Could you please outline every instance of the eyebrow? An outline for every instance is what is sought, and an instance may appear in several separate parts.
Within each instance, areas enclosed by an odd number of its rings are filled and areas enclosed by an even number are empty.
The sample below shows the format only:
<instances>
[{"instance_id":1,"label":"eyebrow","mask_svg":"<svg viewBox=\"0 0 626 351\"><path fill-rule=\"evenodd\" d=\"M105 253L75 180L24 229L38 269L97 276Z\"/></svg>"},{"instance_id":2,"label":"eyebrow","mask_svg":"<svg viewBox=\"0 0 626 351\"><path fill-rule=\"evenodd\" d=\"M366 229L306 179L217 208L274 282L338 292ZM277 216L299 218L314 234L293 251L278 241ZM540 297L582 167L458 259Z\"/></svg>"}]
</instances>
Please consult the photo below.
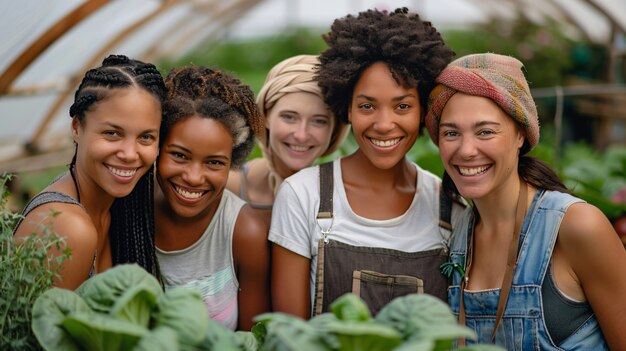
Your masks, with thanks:
<instances>
[{"instance_id":1,"label":"eyebrow","mask_svg":"<svg viewBox=\"0 0 626 351\"><path fill-rule=\"evenodd\" d=\"M417 99L417 97L415 95L411 94L405 94L407 95L403 95L395 97L392 98L392 101L398 101L402 100L406 98L413 98ZM365 95L366 94L360 94L355 97L356 98L361 98L365 99L369 101L377 101L377 99L373 97Z\"/></svg>"},{"instance_id":2,"label":"eyebrow","mask_svg":"<svg viewBox=\"0 0 626 351\"><path fill-rule=\"evenodd\" d=\"M193 152L187 148L183 146L176 144L167 144L168 147L172 147L177 148L187 153L192 154ZM230 160L230 158L226 156L222 155L209 155L204 158L206 159L212 159L217 158L226 160Z\"/></svg>"},{"instance_id":3,"label":"eyebrow","mask_svg":"<svg viewBox=\"0 0 626 351\"><path fill-rule=\"evenodd\" d=\"M299 116L303 115L301 113L295 110L289 109L285 109L283 110L279 110L279 113L291 113ZM313 117L321 117L330 118L329 114L314 114Z\"/></svg>"},{"instance_id":4,"label":"eyebrow","mask_svg":"<svg viewBox=\"0 0 626 351\"><path fill-rule=\"evenodd\" d=\"M492 121L479 121L473 125L473 128L481 127L489 125L495 125L499 127L500 123ZM458 127L456 123L450 122L446 122L444 123L440 123L440 128L443 127L456 128Z\"/></svg>"},{"instance_id":5,"label":"eyebrow","mask_svg":"<svg viewBox=\"0 0 626 351\"><path fill-rule=\"evenodd\" d=\"M114 129L120 130L124 130L125 129L121 126L110 122L103 122L103 124L108 126ZM147 129L143 131L142 130L142 134L149 133L155 133L159 131L156 129Z\"/></svg>"}]
</instances>

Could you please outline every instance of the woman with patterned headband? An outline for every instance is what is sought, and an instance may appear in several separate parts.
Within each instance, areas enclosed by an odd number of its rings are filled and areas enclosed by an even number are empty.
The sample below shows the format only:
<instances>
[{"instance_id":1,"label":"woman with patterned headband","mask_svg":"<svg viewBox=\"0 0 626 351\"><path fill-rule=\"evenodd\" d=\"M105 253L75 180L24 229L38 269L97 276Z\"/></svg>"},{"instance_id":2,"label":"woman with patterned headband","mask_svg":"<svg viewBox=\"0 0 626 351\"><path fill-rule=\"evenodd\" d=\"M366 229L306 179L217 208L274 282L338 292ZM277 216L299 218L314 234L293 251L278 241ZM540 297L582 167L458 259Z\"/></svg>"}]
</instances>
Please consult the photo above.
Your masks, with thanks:
<instances>
[{"instance_id":1,"label":"woman with patterned headband","mask_svg":"<svg viewBox=\"0 0 626 351\"><path fill-rule=\"evenodd\" d=\"M449 303L460 321L476 331L479 343L494 342L510 350L583 350L626 349L626 339L623 334L626 315L626 253L610 223L599 209L573 196L549 167L540 161L526 155L539 141L539 127L537 111L519 61L512 57L488 53L465 56L452 62L437 78L438 85L430 95L426 125L434 142L438 145L445 169L444 188L471 200L473 206L467 209L451 237L451 261L446 267L452 278L452 284L448 291Z\"/></svg>"},{"instance_id":2,"label":"woman with patterned headband","mask_svg":"<svg viewBox=\"0 0 626 351\"><path fill-rule=\"evenodd\" d=\"M284 179L302 169L311 166L317 158L331 154L341 146L349 130L348 125L338 120L323 101L320 88L314 79L315 69L319 62L317 56L309 55L299 55L283 60L271 69L262 88L257 97L257 102L260 112L265 118L265 130L257 135L264 157L252 160L244 164L240 170L231 172L227 187L251 205L269 224L276 191Z\"/></svg>"}]
</instances>

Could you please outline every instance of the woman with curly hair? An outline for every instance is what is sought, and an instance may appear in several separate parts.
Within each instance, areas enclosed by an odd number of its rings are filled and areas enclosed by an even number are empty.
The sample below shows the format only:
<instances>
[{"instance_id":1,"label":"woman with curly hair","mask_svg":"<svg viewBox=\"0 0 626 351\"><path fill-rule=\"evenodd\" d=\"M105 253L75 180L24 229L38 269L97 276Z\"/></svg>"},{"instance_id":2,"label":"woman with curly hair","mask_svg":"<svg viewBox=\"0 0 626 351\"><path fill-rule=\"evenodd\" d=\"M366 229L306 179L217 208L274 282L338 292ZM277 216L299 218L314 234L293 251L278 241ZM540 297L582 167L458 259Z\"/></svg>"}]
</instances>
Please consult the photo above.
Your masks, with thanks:
<instances>
[{"instance_id":1,"label":"woman with curly hair","mask_svg":"<svg viewBox=\"0 0 626 351\"><path fill-rule=\"evenodd\" d=\"M136 263L158 278L159 273L154 244L153 179L153 165L158 153L159 131L161 120L161 105L166 93L162 76L153 64L141 62L122 55L109 55L100 66L87 71L75 93L75 99L69 110L72 134L76 149L68 170L32 199L24 208L24 219L17 224L14 232L16 238L20 239L42 230L41 223L54 225L53 230L64 238L72 257L64 261L54 285L62 288L75 289L91 276L118 264ZM48 216L56 211L57 216Z\"/></svg>"},{"instance_id":2,"label":"woman with curly hair","mask_svg":"<svg viewBox=\"0 0 626 351\"><path fill-rule=\"evenodd\" d=\"M253 148L255 132L260 133L264 129L251 89L236 78L211 68L191 66L171 71L165 80L168 94L164 107L160 156L157 162L157 187L155 195L157 252L166 288L184 286L199 290L207 307L209 316L232 329L249 330L253 325L252 316L269 311L269 246L267 240L267 226L262 219L253 213L251 207L225 188L230 170L240 167Z\"/></svg>"},{"instance_id":3,"label":"woman with curly hair","mask_svg":"<svg viewBox=\"0 0 626 351\"><path fill-rule=\"evenodd\" d=\"M263 86L257 97L257 104L261 113L265 118L265 129L257 136L264 158L258 158L245 163L239 171L233 171L229 177L227 188L237 194L259 212L267 221L268 227L271 219L271 211L277 189L284 179L302 169L311 166L317 158L333 154L341 145L349 130L348 125L335 117L324 102L320 87L315 80L315 69L319 62L318 57L313 55L299 55L282 60L270 70Z\"/></svg>"},{"instance_id":4,"label":"woman with curly hair","mask_svg":"<svg viewBox=\"0 0 626 351\"><path fill-rule=\"evenodd\" d=\"M447 280L439 272L439 266L446 261L449 228L439 227L440 219L448 223L460 213L461 206L440 200L440 179L405 158L419 134L428 95L434 85L435 78L451 59L453 53L444 43L440 35L433 26L405 8L391 12L371 10L335 20L330 31L324 38L330 47L319 56L321 64L317 77L326 101L335 115L350 125L359 149L353 154L320 166L306 169L285 180L278 191L269 237L272 242L272 301L275 309L307 318L314 314L325 312L334 299L347 292L356 293L368 303L371 311L376 313L393 298L410 293L424 292L446 300Z\"/></svg>"}]
</instances>

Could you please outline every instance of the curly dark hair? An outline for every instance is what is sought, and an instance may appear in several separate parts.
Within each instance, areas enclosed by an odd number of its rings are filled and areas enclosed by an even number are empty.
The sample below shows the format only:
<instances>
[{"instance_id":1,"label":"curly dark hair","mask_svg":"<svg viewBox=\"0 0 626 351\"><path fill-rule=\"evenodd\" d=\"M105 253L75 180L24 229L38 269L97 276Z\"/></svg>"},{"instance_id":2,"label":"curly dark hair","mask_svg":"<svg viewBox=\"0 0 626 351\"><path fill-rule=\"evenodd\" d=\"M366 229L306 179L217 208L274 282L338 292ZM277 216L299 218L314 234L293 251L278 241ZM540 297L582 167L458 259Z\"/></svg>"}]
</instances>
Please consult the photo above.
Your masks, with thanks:
<instances>
[{"instance_id":1,"label":"curly dark hair","mask_svg":"<svg viewBox=\"0 0 626 351\"><path fill-rule=\"evenodd\" d=\"M404 87L416 87L420 98L423 117L428 96L435 85L435 79L443 68L449 63L454 55L453 51L445 45L439 32L427 21L422 21L418 14L409 12L407 8L400 8L390 13L386 11L372 10L361 12L356 16L350 15L335 20L329 32L322 37L330 47L320 55L320 63L317 78L326 102L332 110L344 123L348 123L348 110L351 103L354 88L363 71L375 63L384 62L389 68L396 82Z\"/></svg>"},{"instance_id":2,"label":"curly dark hair","mask_svg":"<svg viewBox=\"0 0 626 351\"><path fill-rule=\"evenodd\" d=\"M161 143L165 140L171 129L175 124L185 119L196 115L216 120L224 124L231 132L233 138L232 167L237 168L243 164L254 146L254 140L255 132L264 131L264 126L254 98L254 94L249 86L244 84L237 78L212 68L203 66L189 66L179 69L172 69L165 80L168 93L163 109L163 121L161 125L160 138Z\"/></svg>"}]
</instances>

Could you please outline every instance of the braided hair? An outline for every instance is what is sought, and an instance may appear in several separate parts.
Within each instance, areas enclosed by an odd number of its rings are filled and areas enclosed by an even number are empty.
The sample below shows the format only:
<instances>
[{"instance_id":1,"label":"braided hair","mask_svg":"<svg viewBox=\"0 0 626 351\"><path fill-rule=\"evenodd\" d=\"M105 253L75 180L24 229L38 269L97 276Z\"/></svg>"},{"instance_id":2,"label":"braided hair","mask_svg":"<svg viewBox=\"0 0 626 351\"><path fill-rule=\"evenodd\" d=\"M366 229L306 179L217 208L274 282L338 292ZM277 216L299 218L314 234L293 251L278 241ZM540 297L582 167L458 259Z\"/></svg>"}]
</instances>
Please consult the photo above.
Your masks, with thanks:
<instances>
[{"instance_id":1,"label":"braided hair","mask_svg":"<svg viewBox=\"0 0 626 351\"><path fill-rule=\"evenodd\" d=\"M388 66L396 82L405 88L417 87L423 114L427 105L427 99L435 84L435 79L439 73L451 60L454 54L452 50L445 45L441 36L430 22L421 20L418 14L409 12L407 8L400 8L390 13L378 10L368 10L355 16L351 15L335 20L329 33L323 36L329 48L320 55L320 66L317 78L326 102L332 110L344 123L348 123L348 110L352 100L353 90L363 71L375 63L382 62Z\"/></svg>"},{"instance_id":2,"label":"braided hair","mask_svg":"<svg viewBox=\"0 0 626 351\"><path fill-rule=\"evenodd\" d=\"M232 168L238 168L243 164L254 147L254 138L256 134L265 132L265 126L256 104L252 90L235 77L215 69L203 66L190 66L179 69L173 69L166 78L165 83L168 89L168 95L163 107L163 121L161 125L160 138L161 144L165 140L171 129L175 124L185 119L196 115L216 120L224 124L230 131L233 139L232 162Z\"/></svg>"},{"instance_id":3,"label":"braided hair","mask_svg":"<svg viewBox=\"0 0 626 351\"><path fill-rule=\"evenodd\" d=\"M113 265L125 263L136 263L155 276L160 279L159 269L155 251L154 236L155 232L153 191L154 185L154 171L152 166L147 173L142 176L130 194L125 197L115 199L110 210L111 218L109 234ZM88 112L98 103L106 99L112 94L113 90L134 87L146 90L162 104L166 96L166 90L162 76L154 65L129 58L122 55L109 55L103 62L101 66L87 71L75 94L74 101L70 108L70 116L82 124ZM70 171L75 182L76 152L70 164Z\"/></svg>"}]
</instances>

